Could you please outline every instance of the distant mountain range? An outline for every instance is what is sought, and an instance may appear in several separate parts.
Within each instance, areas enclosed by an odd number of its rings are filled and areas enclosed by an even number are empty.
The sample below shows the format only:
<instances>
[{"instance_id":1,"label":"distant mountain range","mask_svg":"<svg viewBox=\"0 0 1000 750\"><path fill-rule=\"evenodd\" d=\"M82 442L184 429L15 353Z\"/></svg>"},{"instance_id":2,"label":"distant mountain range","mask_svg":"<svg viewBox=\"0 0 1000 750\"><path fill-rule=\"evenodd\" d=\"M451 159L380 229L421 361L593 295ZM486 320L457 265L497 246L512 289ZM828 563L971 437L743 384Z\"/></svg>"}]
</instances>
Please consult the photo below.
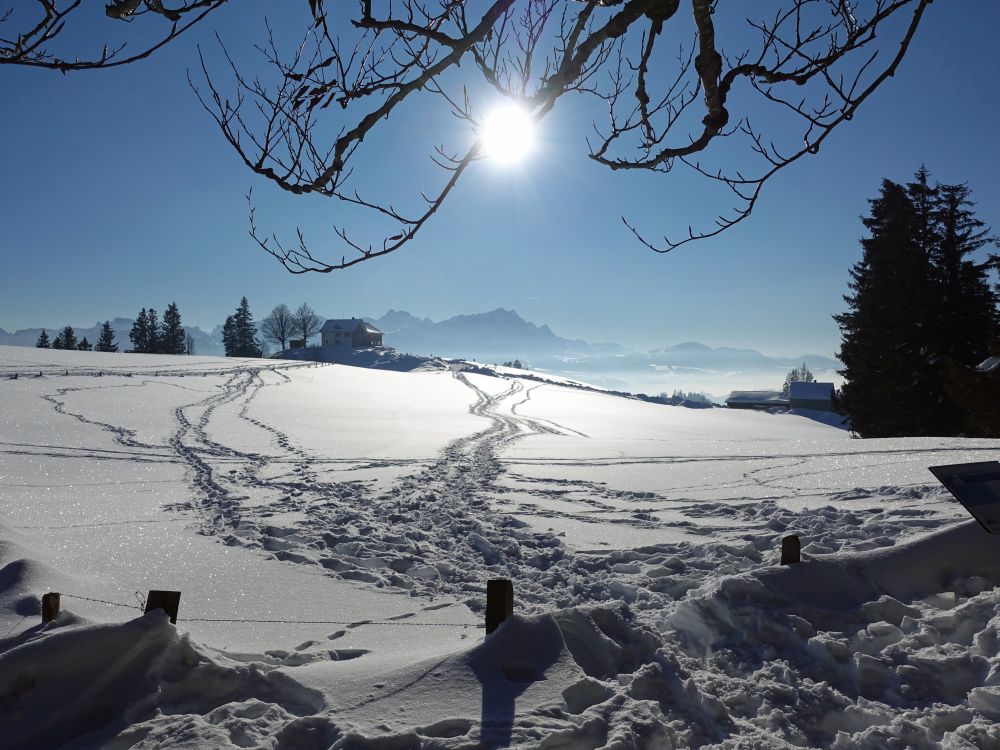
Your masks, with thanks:
<instances>
[{"instance_id":1,"label":"distant mountain range","mask_svg":"<svg viewBox=\"0 0 1000 750\"><path fill-rule=\"evenodd\" d=\"M755 350L724 347L714 348L693 341L642 352L611 343L596 343L560 337L546 325L537 325L521 318L515 311L499 308L488 312L456 316L437 322L393 309L378 318L365 317L384 333L384 344L410 354L473 359L492 364L518 359L536 369L560 374L612 388L654 393L678 389L703 391L720 397L734 389L755 388L780 388L787 371L805 362L819 379L839 381L836 371L842 364L827 355L805 354L795 357L772 357ZM209 332L197 327L184 327L194 338L196 354L223 355L221 324ZM0 328L0 344L34 346L42 328L32 328L9 333ZM128 349L132 319L116 317L111 323L121 350ZM101 323L88 328L74 328L78 339L86 337L94 344L98 339ZM59 329L47 329L52 337Z\"/></svg>"},{"instance_id":2,"label":"distant mountain range","mask_svg":"<svg viewBox=\"0 0 1000 750\"><path fill-rule=\"evenodd\" d=\"M615 344L592 344L580 339L568 339L558 336L546 325L536 325L521 318L515 311L498 308L489 312L457 316L438 322L414 316L404 311L390 310L380 318L366 318L383 332L386 344L405 351L448 357L459 357L493 361L536 356L553 357L559 356L621 354L629 350Z\"/></svg>"}]
</instances>

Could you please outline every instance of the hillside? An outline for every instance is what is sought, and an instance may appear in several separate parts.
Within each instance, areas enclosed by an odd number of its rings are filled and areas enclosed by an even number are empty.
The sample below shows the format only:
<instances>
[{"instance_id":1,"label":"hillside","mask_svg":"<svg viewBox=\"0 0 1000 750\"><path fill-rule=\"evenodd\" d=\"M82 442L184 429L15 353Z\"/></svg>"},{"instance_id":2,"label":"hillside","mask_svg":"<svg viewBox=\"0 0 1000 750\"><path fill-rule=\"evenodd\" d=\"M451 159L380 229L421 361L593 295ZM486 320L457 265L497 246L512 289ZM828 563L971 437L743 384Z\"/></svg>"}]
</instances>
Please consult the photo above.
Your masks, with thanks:
<instances>
[{"instance_id":1,"label":"hillside","mask_svg":"<svg viewBox=\"0 0 1000 750\"><path fill-rule=\"evenodd\" d=\"M850 440L845 433L797 416L666 407L547 383L450 370L405 373L310 363L87 353L0 347L0 720L9 748L225 748L240 747L335 748L526 746L601 747L883 747L903 733L914 746L991 747L999 743L1000 695L994 681L1000 640L997 539L982 532L931 478L927 465L994 458L1000 442L953 439ZM516 615L487 639L482 632L485 581L496 576L514 580ZM135 607L150 588L182 591L178 625ZM776 565L780 538L800 534L806 561L790 568ZM62 614L40 626L38 596L51 589L62 593Z\"/></svg>"},{"instance_id":2,"label":"hillside","mask_svg":"<svg viewBox=\"0 0 1000 750\"><path fill-rule=\"evenodd\" d=\"M713 348L694 341L640 352L614 343L598 343L560 337L547 326L528 322L512 310L498 308L489 312L456 316L437 322L395 309L378 318L364 318L384 332L384 345L417 357L448 357L498 363L519 359L538 371L588 382L610 389L655 394L677 390L706 392L721 400L732 390L780 387L788 371L806 362L818 379L840 383L840 363L828 356L812 354L790 357L769 356L755 350L725 347ZM223 355L221 324L208 333L197 327L184 327L194 338L196 354ZM0 329L0 345L33 346L42 328L32 328L9 333ZM111 323L122 351L129 348L130 319L116 317ZM97 340L100 324L87 328L75 328L79 339L86 336L92 343Z\"/></svg>"}]
</instances>

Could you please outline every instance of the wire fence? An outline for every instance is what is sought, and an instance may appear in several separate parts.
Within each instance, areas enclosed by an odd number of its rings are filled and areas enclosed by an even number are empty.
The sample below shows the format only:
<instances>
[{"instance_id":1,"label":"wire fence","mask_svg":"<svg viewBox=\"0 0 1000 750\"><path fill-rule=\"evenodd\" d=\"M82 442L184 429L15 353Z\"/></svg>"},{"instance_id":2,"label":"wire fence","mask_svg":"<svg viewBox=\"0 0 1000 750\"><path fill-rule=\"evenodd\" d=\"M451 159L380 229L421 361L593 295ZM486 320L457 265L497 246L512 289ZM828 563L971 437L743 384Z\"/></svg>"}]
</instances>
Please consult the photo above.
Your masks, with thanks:
<instances>
[{"instance_id":1,"label":"wire fence","mask_svg":"<svg viewBox=\"0 0 1000 750\"><path fill-rule=\"evenodd\" d=\"M483 629L485 625L479 624L448 622L422 622L409 620L410 615L406 614L397 619L377 620L366 619L349 621L345 620L295 620L273 619L202 617L177 617L184 622L269 624L312 625L339 625L356 627L364 625L415 627L447 627L469 629ZM82 600L120 608L139 610L140 613L145 611L145 599L139 591L135 592L137 603L133 604L110 601L76 594L60 593L61 597Z\"/></svg>"}]
</instances>

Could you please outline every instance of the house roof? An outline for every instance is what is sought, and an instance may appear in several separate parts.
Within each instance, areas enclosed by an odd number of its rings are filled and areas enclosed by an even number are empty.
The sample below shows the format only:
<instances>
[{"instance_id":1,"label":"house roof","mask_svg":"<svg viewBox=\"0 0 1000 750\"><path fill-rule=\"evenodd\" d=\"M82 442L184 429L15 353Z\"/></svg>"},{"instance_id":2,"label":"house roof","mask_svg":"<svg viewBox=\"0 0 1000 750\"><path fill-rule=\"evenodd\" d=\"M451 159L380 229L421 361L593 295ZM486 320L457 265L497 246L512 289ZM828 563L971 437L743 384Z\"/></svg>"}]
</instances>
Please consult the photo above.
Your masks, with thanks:
<instances>
[{"instance_id":1,"label":"house roof","mask_svg":"<svg viewBox=\"0 0 1000 750\"><path fill-rule=\"evenodd\" d=\"M352 318L350 319L328 319L323 325L321 329L321 333L328 333L338 331L355 332L360 325L366 333L373 334L381 334L382 332L374 326L361 319Z\"/></svg>"},{"instance_id":2,"label":"house roof","mask_svg":"<svg viewBox=\"0 0 1000 750\"><path fill-rule=\"evenodd\" d=\"M834 388L833 382L809 382L797 381L790 384L790 399L815 400L827 400L831 398Z\"/></svg>"},{"instance_id":3,"label":"house roof","mask_svg":"<svg viewBox=\"0 0 1000 750\"><path fill-rule=\"evenodd\" d=\"M783 399L780 391L733 391L726 400L727 403L768 403L772 402L776 405L787 405L787 400Z\"/></svg>"}]
</instances>

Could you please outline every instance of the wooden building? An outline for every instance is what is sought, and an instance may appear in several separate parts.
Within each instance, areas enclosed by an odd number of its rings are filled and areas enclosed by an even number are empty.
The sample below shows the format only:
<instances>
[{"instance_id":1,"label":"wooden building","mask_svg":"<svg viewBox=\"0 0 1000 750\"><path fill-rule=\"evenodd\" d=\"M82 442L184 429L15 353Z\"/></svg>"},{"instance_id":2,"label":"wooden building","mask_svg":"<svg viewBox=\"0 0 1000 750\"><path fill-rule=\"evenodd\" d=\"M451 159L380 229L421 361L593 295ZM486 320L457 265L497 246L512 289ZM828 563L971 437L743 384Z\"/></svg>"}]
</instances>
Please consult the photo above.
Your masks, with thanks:
<instances>
[{"instance_id":1,"label":"wooden building","mask_svg":"<svg viewBox=\"0 0 1000 750\"><path fill-rule=\"evenodd\" d=\"M350 319L331 319L326 321L320 330L322 347L342 347L359 348L382 347L382 332L372 325L361 319L352 318Z\"/></svg>"},{"instance_id":2,"label":"wooden building","mask_svg":"<svg viewBox=\"0 0 1000 750\"><path fill-rule=\"evenodd\" d=\"M766 410L777 407L788 409L789 401L783 398L780 391L733 391L726 400L727 407L734 409Z\"/></svg>"}]
</instances>

